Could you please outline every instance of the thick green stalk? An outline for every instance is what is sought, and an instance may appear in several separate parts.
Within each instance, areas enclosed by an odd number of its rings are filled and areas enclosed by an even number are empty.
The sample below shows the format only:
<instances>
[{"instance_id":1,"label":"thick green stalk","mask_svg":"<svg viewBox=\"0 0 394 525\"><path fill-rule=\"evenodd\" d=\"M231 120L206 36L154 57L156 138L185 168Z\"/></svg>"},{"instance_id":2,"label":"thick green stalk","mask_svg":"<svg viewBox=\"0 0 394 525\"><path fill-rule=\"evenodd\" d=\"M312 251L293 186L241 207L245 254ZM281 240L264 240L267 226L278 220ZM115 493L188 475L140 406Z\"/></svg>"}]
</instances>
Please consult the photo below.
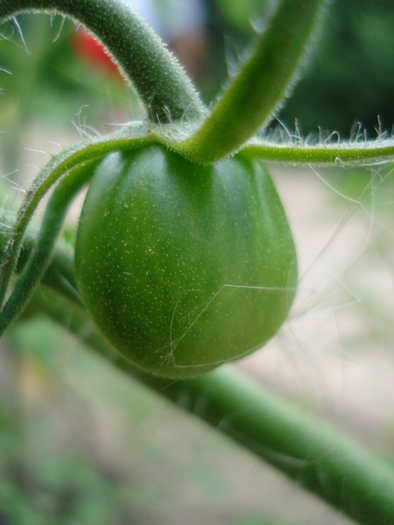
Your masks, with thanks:
<instances>
[{"instance_id":1,"label":"thick green stalk","mask_svg":"<svg viewBox=\"0 0 394 525\"><path fill-rule=\"evenodd\" d=\"M144 104L148 116L152 121L161 122L177 121L186 117L191 120L200 120L205 112L203 105L195 88L174 57L163 45L161 41L136 13L119 0L0 0L0 23L20 13L37 12L56 13L73 19L84 25L102 42L115 60L124 76L133 85Z\"/></svg>"},{"instance_id":2,"label":"thick green stalk","mask_svg":"<svg viewBox=\"0 0 394 525\"><path fill-rule=\"evenodd\" d=\"M307 45L316 29L324 0L282 0L267 29L261 35L251 55L210 114L196 133L190 138L175 146L176 150L191 160L200 163L212 163L236 151L263 125L267 124L281 105L295 81L299 72L299 67L304 57Z\"/></svg>"},{"instance_id":3,"label":"thick green stalk","mask_svg":"<svg viewBox=\"0 0 394 525\"><path fill-rule=\"evenodd\" d=\"M120 356L99 334L83 309L68 304L57 296L51 299L46 295L36 295L30 307L32 312L42 311L77 335L80 340L90 346L118 367L177 404L182 399L181 407L205 421L243 446L276 468L302 487L313 493L357 522L363 525L386 525L394 523L394 469L355 443L313 419L298 408L270 393L260 386L226 366L193 380L175 381L148 376L137 370ZM195 412L195 407L204 407Z\"/></svg>"}]
</instances>

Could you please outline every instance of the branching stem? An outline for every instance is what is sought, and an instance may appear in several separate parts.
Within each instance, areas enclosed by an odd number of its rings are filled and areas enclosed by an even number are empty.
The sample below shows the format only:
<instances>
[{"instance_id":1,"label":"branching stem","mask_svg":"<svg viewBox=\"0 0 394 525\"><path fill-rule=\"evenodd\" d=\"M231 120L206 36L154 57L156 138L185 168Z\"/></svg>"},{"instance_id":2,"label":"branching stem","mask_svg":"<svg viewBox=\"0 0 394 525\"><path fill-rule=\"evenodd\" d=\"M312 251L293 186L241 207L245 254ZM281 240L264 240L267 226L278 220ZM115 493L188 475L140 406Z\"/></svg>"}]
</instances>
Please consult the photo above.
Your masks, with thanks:
<instances>
[{"instance_id":1,"label":"branching stem","mask_svg":"<svg viewBox=\"0 0 394 525\"><path fill-rule=\"evenodd\" d=\"M283 103L284 98L289 95L289 91L297 78L300 65L305 55L305 50L315 31L324 4L324 0L282 0L267 29L260 36L249 58L242 67L238 75L229 86L211 113L193 136L179 145L178 151L191 160L202 163L211 163L237 151L247 140L272 119L276 111Z\"/></svg>"}]
</instances>

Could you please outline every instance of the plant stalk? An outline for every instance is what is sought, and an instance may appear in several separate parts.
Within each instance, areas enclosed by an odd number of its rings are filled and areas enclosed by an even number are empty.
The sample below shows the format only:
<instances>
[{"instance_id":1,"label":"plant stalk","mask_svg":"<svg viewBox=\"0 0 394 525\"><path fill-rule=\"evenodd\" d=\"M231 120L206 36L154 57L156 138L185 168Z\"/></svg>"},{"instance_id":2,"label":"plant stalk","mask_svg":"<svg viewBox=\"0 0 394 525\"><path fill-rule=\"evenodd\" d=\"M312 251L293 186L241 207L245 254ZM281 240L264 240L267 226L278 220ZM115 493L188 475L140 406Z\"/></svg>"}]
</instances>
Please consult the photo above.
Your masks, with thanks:
<instances>
[{"instance_id":1,"label":"plant stalk","mask_svg":"<svg viewBox=\"0 0 394 525\"><path fill-rule=\"evenodd\" d=\"M64 217L74 197L91 178L99 161L89 161L72 170L68 177L62 179L49 199L35 246L20 277L16 281L14 288L0 312L0 337L7 328L15 321L22 311L45 273L50 264L55 244L63 224Z\"/></svg>"},{"instance_id":2,"label":"plant stalk","mask_svg":"<svg viewBox=\"0 0 394 525\"><path fill-rule=\"evenodd\" d=\"M77 287L74 270L74 262L73 251L70 246L64 245L61 243L55 246L50 263L40 283L55 291L63 297L76 304L83 306L77 289ZM30 229L25 235L16 268L16 273L20 274L25 268L36 245L38 232ZM0 260L4 255L7 241L13 226L13 223L3 211L0 220Z\"/></svg>"},{"instance_id":3,"label":"plant stalk","mask_svg":"<svg viewBox=\"0 0 394 525\"><path fill-rule=\"evenodd\" d=\"M299 76L299 69L318 24L325 1L321 0L282 0L265 31L260 35L249 57L241 67L239 73L230 84L210 114L196 133L190 138L175 146L176 150L192 161L205 164L211 163L237 151L241 146L263 126L267 125L290 94L291 90Z\"/></svg>"}]
</instances>

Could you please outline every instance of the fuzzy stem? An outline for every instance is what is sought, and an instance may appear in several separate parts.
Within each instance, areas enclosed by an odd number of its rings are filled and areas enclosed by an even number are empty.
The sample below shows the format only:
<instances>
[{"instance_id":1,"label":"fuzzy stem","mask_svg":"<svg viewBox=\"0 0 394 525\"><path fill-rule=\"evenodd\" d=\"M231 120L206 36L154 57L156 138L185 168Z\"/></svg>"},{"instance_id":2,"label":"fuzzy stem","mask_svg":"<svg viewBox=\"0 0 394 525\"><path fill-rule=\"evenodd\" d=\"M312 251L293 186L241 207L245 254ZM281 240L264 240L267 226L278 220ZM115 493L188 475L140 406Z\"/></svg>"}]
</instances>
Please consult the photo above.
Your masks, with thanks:
<instances>
[{"instance_id":1,"label":"fuzzy stem","mask_svg":"<svg viewBox=\"0 0 394 525\"><path fill-rule=\"evenodd\" d=\"M186 117L192 120L200 120L206 111L195 88L174 57L165 47L157 36L142 20L137 14L119 0L0 0L0 23L20 13L37 12L54 13L68 17L82 24L100 40L114 59L127 81L133 85L144 104L148 116L152 121L161 122L178 121Z\"/></svg>"},{"instance_id":2,"label":"fuzzy stem","mask_svg":"<svg viewBox=\"0 0 394 525\"><path fill-rule=\"evenodd\" d=\"M384 140L378 139L374 141L362 141L358 142L346 141L335 144L327 144L307 145L302 143L298 144L278 144L266 142L262 140L255 139L243 147L241 154L245 156L262 159L266 161L299 166L308 165L331 166L367 166L385 163L394 159L394 140L390 139Z\"/></svg>"},{"instance_id":3,"label":"fuzzy stem","mask_svg":"<svg viewBox=\"0 0 394 525\"><path fill-rule=\"evenodd\" d=\"M41 281L46 286L57 292L67 299L82 307L82 302L78 293L74 269L74 256L73 251L70 246L66 245L55 246L49 266ZM16 273L20 273L24 270L29 259L35 247L38 234L36 231L28 231L24 238L19 257L16 269ZM12 222L4 212L0 216L0 260L3 256L7 245L7 239L12 229Z\"/></svg>"},{"instance_id":4,"label":"fuzzy stem","mask_svg":"<svg viewBox=\"0 0 394 525\"><path fill-rule=\"evenodd\" d=\"M176 146L176 150L191 160L200 163L209 163L214 162L236 151L263 125L267 124L288 95L296 79L308 44L316 29L324 0L282 0L268 27L261 35L251 56L243 66L239 73L195 135Z\"/></svg>"},{"instance_id":5,"label":"fuzzy stem","mask_svg":"<svg viewBox=\"0 0 394 525\"><path fill-rule=\"evenodd\" d=\"M39 282L46 272L50 263L55 243L63 223L64 217L71 202L74 197L93 175L95 167L98 161L91 161L75 168L69 175L58 184L48 203L37 240L37 244L30 257L22 274L17 280L13 291L0 312L0 336L17 318L23 310Z\"/></svg>"},{"instance_id":6,"label":"fuzzy stem","mask_svg":"<svg viewBox=\"0 0 394 525\"><path fill-rule=\"evenodd\" d=\"M276 468L302 487L313 493L357 522L363 525L386 525L394 523L394 469L356 443L314 420L300 409L274 395L228 366L224 366L196 379L180 381L167 380L147 375L137 370L120 356L101 336L92 324L84 310L74 306L70 307L57 296L51 299L46 295L36 296L36 309L42 311L74 333L81 340L121 369L225 434Z\"/></svg>"}]
</instances>

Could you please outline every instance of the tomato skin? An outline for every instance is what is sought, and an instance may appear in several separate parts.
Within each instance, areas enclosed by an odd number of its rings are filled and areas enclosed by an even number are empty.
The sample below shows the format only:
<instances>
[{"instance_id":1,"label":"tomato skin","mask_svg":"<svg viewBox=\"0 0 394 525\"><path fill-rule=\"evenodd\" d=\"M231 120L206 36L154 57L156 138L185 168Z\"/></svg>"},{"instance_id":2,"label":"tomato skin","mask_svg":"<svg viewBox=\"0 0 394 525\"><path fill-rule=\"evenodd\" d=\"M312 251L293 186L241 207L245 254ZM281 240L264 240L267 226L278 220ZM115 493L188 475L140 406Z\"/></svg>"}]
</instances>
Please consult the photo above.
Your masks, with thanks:
<instances>
[{"instance_id":1,"label":"tomato skin","mask_svg":"<svg viewBox=\"0 0 394 525\"><path fill-rule=\"evenodd\" d=\"M147 372L166 377L183 378L197 376L225 362L245 355L259 347L274 335L286 318L294 297L297 280L296 254L292 237L283 208L270 178L260 162L239 156L221 161L213 166L202 166L194 164L160 146L152 145L130 153L112 153L102 161L93 178L82 210L77 236L75 262L78 287L83 300L94 320L111 343L130 361Z\"/></svg>"}]
</instances>

